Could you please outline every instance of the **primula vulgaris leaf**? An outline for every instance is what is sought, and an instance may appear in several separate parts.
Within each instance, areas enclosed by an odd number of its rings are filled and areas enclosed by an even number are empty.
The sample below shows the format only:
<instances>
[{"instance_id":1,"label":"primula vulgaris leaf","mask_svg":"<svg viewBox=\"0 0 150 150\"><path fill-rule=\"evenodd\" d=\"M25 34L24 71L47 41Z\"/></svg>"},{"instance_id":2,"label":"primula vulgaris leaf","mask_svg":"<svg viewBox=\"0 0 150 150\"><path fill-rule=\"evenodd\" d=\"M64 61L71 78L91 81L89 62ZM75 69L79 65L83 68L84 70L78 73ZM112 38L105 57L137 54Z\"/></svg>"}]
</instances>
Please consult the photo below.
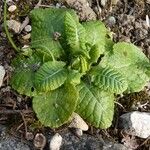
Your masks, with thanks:
<instances>
[{"instance_id":1,"label":"primula vulgaris leaf","mask_svg":"<svg viewBox=\"0 0 150 150\"><path fill-rule=\"evenodd\" d=\"M104 129L104 128L108 128L111 124L113 118L114 110L114 96L113 94L98 88L92 85L90 85L90 86L82 82L81 84L77 86L77 88L79 91L79 98L77 107L76 111L77 113L91 124L95 126L96 127Z\"/></svg>"},{"instance_id":2,"label":"primula vulgaris leaf","mask_svg":"<svg viewBox=\"0 0 150 150\"><path fill-rule=\"evenodd\" d=\"M65 64L64 62L58 61L51 61L44 63L35 74L35 85L38 91L47 92L47 91L54 90L61 86L65 81L67 78L67 70L64 68Z\"/></svg>"},{"instance_id":3,"label":"primula vulgaris leaf","mask_svg":"<svg viewBox=\"0 0 150 150\"><path fill-rule=\"evenodd\" d=\"M86 31L86 38L87 46L89 45L92 49L92 46L96 45L99 50L99 54L103 54L105 50L105 42L107 31L106 27L105 26L102 22L98 21L88 21L90 22L86 22L82 24Z\"/></svg>"},{"instance_id":4,"label":"primula vulgaris leaf","mask_svg":"<svg viewBox=\"0 0 150 150\"><path fill-rule=\"evenodd\" d=\"M65 30L66 38L67 42L70 47L70 51L72 55L81 55L81 54L85 56L89 57L88 54L88 50L87 52L85 44L86 42L85 36L86 34L84 27L72 17L70 13L66 12L65 21Z\"/></svg>"},{"instance_id":5,"label":"primula vulgaris leaf","mask_svg":"<svg viewBox=\"0 0 150 150\"><path fill-rule=\"evenodd\" d=\"M149 79L147 75L146 74L146 66L144 70L144 65L141 66L141 64L149 64L149 60L148 59L140 49L132 44L127 43L123 42L118 42L120 43L115 44L112 51L103 57L101 64L102 67L106 67L109 66L115 69L123 75L121 76L124 76L128 83L128 88L126 92L139 92L145 86Z\"/></svg>"},{"instance_id":6,"label":"primula vulgaris leaf","mask_svg":"<svg viewBox=\"0 0 150 150\"><path fill-rule=\"evenodd\" d=\"M80 57L81 71L80 69L81 73L85 73L89 68L88 63L85 57L81 56Z\"/></svg>"},{"instance_id":7,"label":"primula vulgaris leaf","mask_svg":"<svg viewBox=\"0 0 150 150\"><path fill-rule=\"evenodd\" d=\"M26 58L23 56L19 56L13 60L13 66L15 69L12 76L11 81L12 88L13 88L21 94L29 96L35 96L37 93L33 83L34 79L35 72L39 67L41 63L41 60L35 55L31 56L29 57L31 58Z\"/></svg>"},{"instance_id":8,"label":"primula vulgaris leaf","mask_svg":"<svg viewBox=\"0 0 150 150\"><path fill-rule=\"evenodd\" d=\"M49 92L43 95L39 96L33 98L33 108L38 118L43 125L48 126L52 128L56 128L62 125L67 122L70 118L72 114L75 110L77 102L78 97L78 93L76 89L73 85L69 84L62 86L57 89Z\"/></svg>"},{"instance_id":9,"label":"primula vulgaris leaf","mask_svg":"<svg viewBox=\"0 0 150 150\"><path fill-rule=\"evenodd\" d=\"M80 84L80 80L82 76L83 75L76 70L70 70L72 69L68 70L67 81L69 83L74 84L72 85L76 85Z\"/></svg>"},{"instance_id":10,"label":"primula vulgaris leaf","mask_svg":"<svg viewBox=\"0 0 150 150\"><path fill-rule=\"evenodd\" d=\"M49 55L50 59L52 55L51 55L52 53L55 58L60 58L64 53L64 51L62 47L60 42L64 35L64 18L67 10L71 15L72 15L75 20L78 20L78 18L76 14L73 10L65 9L60 9L51 8L47 9L33 9L35 10L31 11L30 17L31 16L32 25L31 42L31 46L36 49L38 48L45 54Z\"/></svg>"},{"instance_id":11,"label":"primula vulgaris leaf","mask_svg":"<svg viewBox=\"0 0 150 150\"><path fill-rule=\"evenodd\" d=\"M99 57L100 57L101 53L99 45L95 44L97 45L93 45L92 48L91 48L89 53L90 57L90 61L88 62L92 63L96 63L97 62Z\"/></svg>"},{"instance_id":12,"label":"primula vulgaris leaf","mask_svg":"<svg viewBox=\"0 0 150 150\"><path fill-rule=\"evenodd\" d=\"M123 75L119 73L119 72L112 68L108 68L109 67L105 68L101 68L97 69L97 74L94 79L94 81L93 81L95 85L102 89L105 89L114 93L119 94L123 93L127 88L128 86L126 79L122 76Z\"/></svg>"}]
</instances>

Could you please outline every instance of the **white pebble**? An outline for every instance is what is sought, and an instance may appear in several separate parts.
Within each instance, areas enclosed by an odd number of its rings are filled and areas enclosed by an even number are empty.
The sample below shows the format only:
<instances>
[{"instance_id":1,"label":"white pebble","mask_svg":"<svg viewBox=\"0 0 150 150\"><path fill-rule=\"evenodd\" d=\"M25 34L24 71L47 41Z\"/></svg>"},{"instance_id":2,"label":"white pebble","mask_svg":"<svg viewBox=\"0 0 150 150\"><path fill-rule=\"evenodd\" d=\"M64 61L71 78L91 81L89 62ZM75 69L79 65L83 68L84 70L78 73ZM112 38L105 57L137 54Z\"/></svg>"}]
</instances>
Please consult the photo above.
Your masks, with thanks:
<instances>
[{"instance_id":1,"label":"white pebble","mask_svg":"<svg viewBox=\"0 0 150 150\"><path fill-rule=\"evenodd\" d=\"M5 74L5 70L3 66L0 66L0 88L2 85Z\"/></svg>"},{"instance_id":2,"label":"white pebble","mask_svg":"<svg viewBox=\"0 0 150 150\"><path fill-rule=\"evenodd\" d=\"M56 133L51 139L49 146L49 149L52 150L59 150L61 146L62 142L62 138L60 134Z\"/></svg>"},{"instance_id":3,"label":"white pebble","mask_svg":"<svg viewBox=\"0 0 150 150\"><path fill-rule=\"evenodd\" d=\"M25 28L26 33L27 32L31 32L32 28L31 25L27 25Z\"/></svg>"},{"instance_id":4,"label":"white pebble","mask_svg":"<svg viewBox=\"0 0 150 150\"><path fill-rule=\"evenodd\" d=\"M11 5L8 9L9 12L13 12L17 9L16 5Z\"/></svg>"},{"instance_id":5,"label":"white pebble","mask_svg":"<svg viewBox=\"0 0 150 150\"><path fill-rule=\"evenodd\" d=\"M149 28L150 26L150 19L148 15L146 15L146 23Z\"/></svg>"},{"instance_id":6,"label":"white pebble","mask_svg":"<svg viewBox=\"0 0 150 150\"><path fill-rule=\"evenodd\" d=\"M31 38L31 34L30 33L22 37L24 40L29 40Z\"/></svg>"},{"instance_id":7,"label":"white pebble","mask_svg":"<svg viewBox=\"0 0 150 150\"><path fill-rule=\"evenodd\" d=\"M72 117L72 120L69 126L71 128L76 128L80 129L84 131L87 131L88 129L88 125L86 123L78 114L74 113Z\"/></svg>"},{"instance_id":8,"label":"white pebble","mask_svg":"<svg viewBox=\"0 0 150 150\"><path fill-rule=\"evenodd\" d=\"M104 8L105 4L106 6L107 0L101 0L101 4Z\"/></svg>"},{"instance_id":9,"label":"white pebble","mask_svg":"<svg viewBox=\"0 0 150 150\"><path fill-rule=\"evenodd\" d=\"M19 33L21 25L21 23L17 21L12 19L13 20L8 20L7 22L8 28L12 30L16 33Z\"/></svg>"},{"instance_id":10,"label":"white pebble","mask_svg":"<svg viewBox=\"0 0 150 150\"><path fill-rule=\"evenodd\" d=\"M59 4L58 2L56 5L56 8L60 8L61 6L60 2Z\"/></svg>"}]
</instances>

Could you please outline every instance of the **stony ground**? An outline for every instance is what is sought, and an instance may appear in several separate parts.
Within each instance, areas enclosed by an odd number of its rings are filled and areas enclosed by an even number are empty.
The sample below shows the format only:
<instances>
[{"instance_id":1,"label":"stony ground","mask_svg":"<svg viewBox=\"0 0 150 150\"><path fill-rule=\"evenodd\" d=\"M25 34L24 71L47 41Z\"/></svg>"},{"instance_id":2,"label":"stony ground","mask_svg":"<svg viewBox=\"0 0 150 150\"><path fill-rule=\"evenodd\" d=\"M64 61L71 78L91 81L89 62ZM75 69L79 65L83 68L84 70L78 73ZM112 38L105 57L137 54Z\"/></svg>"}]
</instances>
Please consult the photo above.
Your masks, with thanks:
<instances>
[{"instance_id":1,"label":"stony ground","mask_svg":"<svg viewBox=\"0 0 150 150\"><path fill-rule=\"evenodd\" d=\"M69 129L65 126L57 130L53 130L42 127L36 119L32 110L31 100L27 97L22 96L12 90L8 83L11 76L12 69L10 65L12 58L16 55L6 37L3 26L3 1L1 0L0 3L0 66L3 66L6 71L2 86L0 88L0 150L10 150L17 149L22 150L34 149L39 145L43 144L47 141L44 149L48 150L51 139L54 134L58 133L63 137L61 149L64 150L98 150L102 149L106 150L110 149L111 150L135 149L148 150L150 147L150 143L149 138L141 138L129 132L121 130L118 125L119 120L119 116L125 113L134 111L136 110L140 112L150 112L150 98L149 93L150 85L149 85L139 93L135 93L131 95L125 95L123 98L119 99L119 104L116 104L116 112L113 125L107 130L103 130L95 129L92 127L81 136L75 131ZM16 10L10 9L9 11L8 20L12 19L16 20L18 24L14 28L10 27L12 31L12 36L16 44L22 47L29 44L30 40L30 20L28 23L27 17L30 11L36 7L70 7L77 11L81 21L95 19L99 19L105 22L106 26L113 32L114 41L124 41L131 42L142 48L144 53L150 58L150 2L149 0L114 0L110 1L102 0L88 0L88 6L86 0L68 0L61 2L49 0L43 0L41 5L39 5L38 0L32 0L28 1L22 0L10 0L8 3L8 7L13 5L17 6ZM144 117L150 120L145 114L138 114L139 119ZM27 28L23 28L21 32L18 30L23 26ZM37 133L43 134L36 138Z\"/></svg>"}]
</instances>

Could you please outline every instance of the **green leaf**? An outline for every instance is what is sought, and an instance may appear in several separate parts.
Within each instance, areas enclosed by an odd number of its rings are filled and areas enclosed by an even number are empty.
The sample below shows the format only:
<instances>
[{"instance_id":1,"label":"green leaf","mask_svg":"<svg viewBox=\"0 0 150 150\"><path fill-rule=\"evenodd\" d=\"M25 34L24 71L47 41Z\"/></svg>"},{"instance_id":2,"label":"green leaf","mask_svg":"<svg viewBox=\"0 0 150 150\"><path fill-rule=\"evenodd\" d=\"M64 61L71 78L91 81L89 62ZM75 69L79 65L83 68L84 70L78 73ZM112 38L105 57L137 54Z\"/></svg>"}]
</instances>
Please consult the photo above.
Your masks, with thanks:
<instances>
[{"instance_id":1,"label":"green leaf","mask_svg":"<svg viewBox=\"0 0 150 150\"><path fill-rule=\"evenodd\" d=\"M146 74L146 70L144 64L148 64L149 62L148 58L147 58L141 50L137 47L135 45L123 42L118 42L120 43L115 44L112 51L103 57L102 61L101 62L101 66L105 68L105 67L109 66L112 68L113 68L122 74L123 78L124 76L128 83L128 88L126 92L138 92L143 89L144 85L145 86L149 79L147 75Z\"/></svg>"},{"instance_id":2,"label":"green leaf","mask_svg":"<svg viewBox=\"0 0 150 150\"><path fill-rule=\"evenodd\" d=\"M108 68L108 67L106 68L99 68L99 70L97 70L97 75L95 76L94 83L95 85L102 89L105 89L117 94L121 94L122 93L127 89L128 85L126 79L117 71L112 68Z\"/></svg>"},{"instance_id":3,"label":"green leaf","mask_svg":"<svg viewBox=\"0 0 150 150\"><path fill-rule=\"evenodd\" d=\"M86 43L85 35L86 35L84 27L71 16L70 13L66 12L65 21L65 28L66 38L67 42L70 47L70 51L72 55L79 55L81 54L85 56L89 57L88 54L88 53L86 50L85 42Z\"/></svg>"},{"instance_id":4,"label":"green leaf","mask_svg":"<svg viewBox=\"0 0 150 150\"><path fill-rule=\"evenodd\" d=\"M68 70L67 82L73 84L73 85L77 85L80 84L80 81L82 74L80 73L76 70L70 70L72 69Z\"/></svg>"},{"instance_id":5,"label":"green leaf","mask_svg":"<svg viewBox=\"0 0 150 150\"><path fill-rule=\"evenodd\" d=\"M87 44L91 47L95 45L99 48L99 54L103 54L105 50L105 42L107 31L106 27L105 26L102 22L98 21L91 21L83 23L82 24L86 31L86 40Z\"/></svg>"},{"instance_id":6,"label":"green leaf","mask_svg":"<svg viewBox=\"0 0 150 150\"><path fill-rule=\"evenodd\" d=\"M13 61L13 66L15 69L12 76L11 81L12 88L14 89L21 94L29 96L33 96L37 95L37 92L33 84L35 71L37 70L41 63L40 59L36 56L34 55L29 58L25 58L24 56L20 56L20 55L15 59Z\"/></svg>"},{"instance_id":7,"label":"green leaf","mask_svg":"<svg viewBox=\"0 0 150 150\"><path fill-rule=\"evenodd\" d=\"M99 57L100 57L101 53L99 45L93 45L89 53L90 57L90 63L96 63L97 62Z\"/></svg>"},{"instance_id":8,"label":"green leaf","mask_svg":"<svg viewBox=\"0 0 150 150\"><path fill-rule=\"evenodd\" d=\"M65 81L67 78L67 70L64 68L65 64L64 62L56 61L50 61L45 63L44 63L35 74L35 85L38 91L42 91L45 92L52 90L54 90L61 86Z\"/></svg>"},{"instance_id":9,"label":"green leaf","mask_svg":"<svg viewBox=\"0 0 150 150\"><path fill-rule=\"evenodd\" d=\"M98 88L91 85L91 86L88 85L82 82L81 84L77 86L77 88L79 91L79 96L78 105L76 111L79 115L88 121L88 122L96 127L104 129L104 128L108 128L111 124L113 118L114 110L114 96L113 94Z\"/></svg>"},{"instance_id":10,"label":"green leaf","mask_svg":"<svg viewBox=\"0 0 150 150\"><path fill-rule=\"evenodd\" d=\"M86 61L85 57L80 56L80 58L81 70L80 69L81 73L84 73L89 69L87 59Z\"/></svg>"},{"instance_id":11,"label":"green leaf","mask_svg":"<svg viewBox=\"0 0 150 150\"><path fill-rule=\"evenodd\" d=\"M72 114L75 110L77 102L78 97L78 93L76 89L73 85L69 84L66 85L61 87L55 90L49 92L44 95L38 96L33 98L33 108L37 116L37 117L43 125L48 126L52 128L56 128L62 125L67 122L70 118Z\"/></svg>"},{"instance_id":12,"label":"green leaf","mask_svg":"<svg viewBox=\"0 0 150 150\"><path fill-rule=\"evenodd\" d=\"M37 48L41 49L41 53L43 51L44 55L46 53L51 58L52 54L55 58L60 58L64 53L64 51L61 45L61 39L63 39L64 35L64 18L67 10L71 15L72 15L75 20L78 20L76 13L72 10L66 9L61 9L49 8L47 9L36 9L32 10L30 15L31 17L32 24L31 43L31 47L37 49ZM58 39L54 36L58 36L59 35Z\"/></svg>"}]
</instances>

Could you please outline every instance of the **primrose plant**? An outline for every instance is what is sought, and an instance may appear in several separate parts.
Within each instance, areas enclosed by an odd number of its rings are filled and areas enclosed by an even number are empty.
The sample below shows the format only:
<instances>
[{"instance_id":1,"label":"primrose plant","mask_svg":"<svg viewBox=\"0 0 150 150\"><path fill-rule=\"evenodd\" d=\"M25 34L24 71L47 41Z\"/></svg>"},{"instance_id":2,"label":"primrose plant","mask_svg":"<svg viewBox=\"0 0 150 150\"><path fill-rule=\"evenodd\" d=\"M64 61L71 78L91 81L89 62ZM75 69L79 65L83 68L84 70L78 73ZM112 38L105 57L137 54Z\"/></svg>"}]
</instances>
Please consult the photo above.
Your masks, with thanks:
<instances>
[{"instance_id":1,"label":"primrose plant","mask_svg":"<svg viewBox=\"0 0 150 150\"><path fill-rule=\"evenodd\" d=\"M31 12L32 29L31 42L31 47L21 51L12 62L14 69L13 75L11 79L11 84L13 88L21 94L33 97L33 108L40 122L44 125L52 128L56 128L70 121L73 112L77 113L90 124L98 128L108 128L111 124L113 118L115 95L124 93L137 92L143 89L149 80L150 74L149 70L150 66L150 63L148 59L140 49L131 43L120 42L115 44L112 40L110 32L105 27L103 23L99 21L92 21L80 23L78 18L74 11L69 9L54 9L36 9Z\"/></svg>"}]
</instances>

